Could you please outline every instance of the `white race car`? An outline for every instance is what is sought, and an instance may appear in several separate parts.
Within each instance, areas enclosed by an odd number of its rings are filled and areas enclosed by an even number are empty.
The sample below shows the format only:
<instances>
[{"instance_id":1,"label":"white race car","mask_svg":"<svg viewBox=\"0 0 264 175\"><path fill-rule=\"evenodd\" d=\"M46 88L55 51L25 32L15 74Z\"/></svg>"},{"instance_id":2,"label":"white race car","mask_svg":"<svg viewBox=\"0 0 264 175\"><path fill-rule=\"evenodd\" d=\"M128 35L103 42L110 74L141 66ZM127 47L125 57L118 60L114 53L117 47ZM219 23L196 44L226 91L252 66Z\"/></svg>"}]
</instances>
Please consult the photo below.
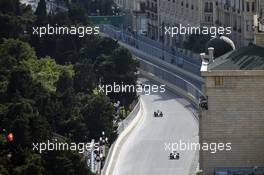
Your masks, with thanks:
<instances>
[{"instance_id":1,"label":"white race car","mask_svg":"<svg viewBox=\"0 0 264 175\"><path fill-rule=\"evenodd\" d=\"M176 151L174 151L169 154L169 159L172 160L179 160L180 156L178 152Z\"/></svg>"}]
</instances>

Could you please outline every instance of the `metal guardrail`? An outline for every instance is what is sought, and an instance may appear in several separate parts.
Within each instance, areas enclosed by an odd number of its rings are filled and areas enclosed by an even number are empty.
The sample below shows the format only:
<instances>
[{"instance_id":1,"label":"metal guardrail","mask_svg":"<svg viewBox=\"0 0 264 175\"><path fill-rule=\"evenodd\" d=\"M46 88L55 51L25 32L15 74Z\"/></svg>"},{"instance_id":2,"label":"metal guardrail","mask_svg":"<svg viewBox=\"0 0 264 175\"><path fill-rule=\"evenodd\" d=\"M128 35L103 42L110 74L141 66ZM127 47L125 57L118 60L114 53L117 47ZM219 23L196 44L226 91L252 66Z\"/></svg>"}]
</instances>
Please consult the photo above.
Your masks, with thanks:
<instances>
[{"instance_id":1,"label":"metal guardrail","mask_svg":"<svg viewBox=\"0 0 264 175\"><path fill-rule=\"evenodd\" d=\"M161 79L176 86L179 89L192 98L196 105L198 105L200 97L205 95L203 93L198 87L197 87L183 78L179 76L174 73L164 69L160 67L142 59L138 59L140 63L140 69L152 74L160 79Z\"/></svg>"},{"instance_id":2,"label":"metal guardrail","mask_svg":"<svg viewBox=\"0 0 264 175\"><path fill-rule=\"evenodd\" d=\"M136 48L153 56L158 57L164 54L164 60L169 62L172 60L176 61L176 65L197 75L200 75L200 65L198 64L192 63L186 60L181 57L173 55L165 51L160 49L159 46L155 47L141 40L136 39L132 36L123 32L118 31L105 24L102 31L112 38L117 39ZM141 69L163 80L176 86L182 91L183 91L194 99L194 100L198 105L199 98L204 95L199 88L184 78L176 74L150 62L142 59L138 58L140 65L140 69ZM118 134L121 134L131 122L134 118L138 112L140 107L139 102L133 110L129 115L122 123L118 128ZM102 174L105 174L106 168L108 165L109 159L112 155L112 150L115 144L113 144L107 157L105 165L102 171Z\"/></svg>"},{"instance_id":3,"label":"metal guardrail","mask_svg":"<svg viewBox=\"0 0 264 175\"><path fill-rule=\"evenodd\" d=\"M117 130L118 131L118 135L120 135L129 125L138 113L140 109L140 102L138 101L136 105L135 105L133 109L129 114L122 122L119 126ZM109 160L111 156L112 158L113 148L115 144L115 141L111 146L109 150L109 152L106 159L104 166L101 172L102 175L105 175L106 173L106 169L109 163Z\"/></svg>"},{"instance_id":4,"label":"metal guardrail","mask_svg":"<svg viewBox=\"0 0 264 175\"><path fill-rule=\"evenodd\" d=\"M146 42L147 38L142 39L143 36L141 36L141 40L135 38L130 34L126 32L123 32L114 27L110 25L103 25L101 28L102 32L115 39L119 40L152 56L159 57L164 51L165 61L169 61L167 59L171 59L176 60L176 65L180 67L180 68L197 75L200 75L200 66L196 63L192 63L178 56L173 55L165 51L160 49L158 45L161 43L157 43L154 46L149 44L150 41ZM163 80L172 84L183 91L194 99L195 103L198 104L200 96L205 96L200 89L202 84L198 83L194 84L194 82L190 82L186 76L182 75L182 76L168 70L152 63L144 59L138 59L140 63L140 68L147 72L148 72Z\"/></svg>"},{"instance_id":5,"label":"metal guardrail","mask_svg":"<svg viewBox=\"0 0 264 175\"><path fill-rule=\"evenodd\" d=\"M117 130L118 131L118 135L119 134L125 130L126 128L134 118L138 112L140 107L139 102L137 102L137 103L133 109L129 114L122 122L119 126Z\"/></svg>"},{"instance_id":6,"label":"metal guardrail","mask_svg":"<svg viewBox=\"0 0 264 175\"><path fill-rule=\"evenodd\" d=\"M122 41L122 42L132 46L148 54L162 59L165 61L175 65L181 68L197 75L200 75L200 67L201 63L199 59L190 58L185 55L182 53L175 51L174 55L170 48L163 46L163 44L159 42L155 41L152 40L144 36L140 35L134 35L128 32L123 31L118 28L115 27L110 25L102 25L101 28L101 32L102 32L106 34L112 38Z\"/></svg>"}]
</instances>

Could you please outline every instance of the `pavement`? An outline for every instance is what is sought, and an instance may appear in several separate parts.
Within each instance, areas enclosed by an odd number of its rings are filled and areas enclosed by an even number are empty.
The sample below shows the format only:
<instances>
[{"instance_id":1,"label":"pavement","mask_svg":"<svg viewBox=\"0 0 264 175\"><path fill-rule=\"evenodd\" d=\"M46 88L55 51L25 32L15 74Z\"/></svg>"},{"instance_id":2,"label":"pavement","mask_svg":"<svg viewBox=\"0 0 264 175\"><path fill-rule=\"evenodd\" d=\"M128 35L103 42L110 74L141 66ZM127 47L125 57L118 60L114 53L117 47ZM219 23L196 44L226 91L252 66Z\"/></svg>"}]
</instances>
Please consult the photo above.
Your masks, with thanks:
<instances>
[{"instance_id":1,"label":"pavement","mask_svg":"<svg viewBox=\"0 0 264 175\"><path fill-rule=\"evenodd\" d=\"M189 102L167 90L163 93L154 93L150 95L146 95L142 94L141 97L144 108L142 121L133 129L120 149L120 153L114 168L113 175L193 175L198 163L198 154L194 151L179 151L180 155L180 160L169 160L169 155L170 151L165 147L165 143L179 143L180 139L183 142L198 142L198 121L194 114L194 110ZM158 109L163 112L164 117L160 118L154 118L153 113ZM142 79L139 81L150 83L146 79Z\"/></svg>"}]
</instances>

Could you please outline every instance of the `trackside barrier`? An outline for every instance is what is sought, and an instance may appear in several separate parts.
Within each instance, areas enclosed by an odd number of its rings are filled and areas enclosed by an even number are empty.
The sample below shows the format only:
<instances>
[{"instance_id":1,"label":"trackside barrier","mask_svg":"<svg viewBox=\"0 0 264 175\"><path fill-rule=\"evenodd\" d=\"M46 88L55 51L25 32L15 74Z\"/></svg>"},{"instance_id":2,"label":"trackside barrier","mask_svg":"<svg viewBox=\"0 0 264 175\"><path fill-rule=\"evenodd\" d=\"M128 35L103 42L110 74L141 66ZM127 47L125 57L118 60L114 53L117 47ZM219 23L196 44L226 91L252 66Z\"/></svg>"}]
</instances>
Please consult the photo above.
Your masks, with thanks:
<instances>
[{"instance_id":1,"label":"trackside barrier","mask_svg":"<svg viewBox=\"0 0 264 175\"><path fill-rule=\"evenodd\" d=\"M140 72L146 77L159 82L166 85L166 87L183 96L190 100L194 103L197 108L199 104L199 98L204 95L201 90L191 83L187 81L179 76L165 69L151 63L145 60L138 58L137 58L140 63Z\"/></svg>"},{"instance_id":2,"label":"trackside barrier","mask_svg":"<svg viewBox=\"0 0 264 175\"><path fill-rule=\"evenodd\" d=\"M122 30L111 25L102 25L100 28L101 32L105 33L106 34L110 37L117 40L121 41L150 55L159 58L163 59L163 60L183 69L197 75L200 75L200 67L201 63L200 59L196 58L190 58L183 54L179 52L175 52L173 55L168 48L162 46L161 42L154 41L144 36L138 35L134 35L128 32L126 32Z\"/></svg>"},{"instance_id":3,"label":"trackside barrier","mask_svg":"<svg viewBox=\"0 0 264 175\"><path fill-rule=\"evenodd\" d=\"M127 118L127 121L125 118L124 122L124 126L122 126L121 132L117 139L111 147L104 166L101 173L103 175L112 175L114 170L115 165L120 152L120 149L122 145L126 140L127 137L130 133L141 120L143 116L143 103L139 98L139 101Z\"/></svg>"}]
</instances>

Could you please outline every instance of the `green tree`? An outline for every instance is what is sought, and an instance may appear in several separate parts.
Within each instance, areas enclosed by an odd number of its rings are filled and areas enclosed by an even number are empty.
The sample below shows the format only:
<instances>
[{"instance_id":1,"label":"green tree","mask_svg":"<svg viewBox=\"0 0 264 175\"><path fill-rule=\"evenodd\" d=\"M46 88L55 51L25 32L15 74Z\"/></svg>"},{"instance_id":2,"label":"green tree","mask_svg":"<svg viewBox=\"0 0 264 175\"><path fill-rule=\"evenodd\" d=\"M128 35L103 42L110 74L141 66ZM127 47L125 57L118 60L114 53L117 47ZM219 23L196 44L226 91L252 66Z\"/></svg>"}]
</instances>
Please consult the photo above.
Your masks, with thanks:
<instances>
[{"instance_id":1,"label":"green tree","mask_svg":"<svg viewBox=\"0 0 264 175\"><path fill-rule=\"evenodd\" d=\"M87 23L88 23L88 19L86 15L83 7L79 5L75 5L75 4L71 6L70 6L68 14L69 14L69 17L74 24Z\"/></svg>"},{"instance_id":2,"label":"green tree","mask_svg":"<svg viewBox=\"0 0 264 175\"><path fill-rule=\"evenodd\" d=\"M118 47L118 48L114 50L110 56L102 56L97 60L101 60L99 62L95 63L95 64L97 68L97 72L102 75L101 77L103 85L104 84L111 84L115 83L121 85L130 85L135 86L137 78L135 74L138 64L135 60L132 59L132 55L130 54L128 50L121 47ZM129 106L136 97L136 93L132 91L126 91L128 92L120 93L115 93L113 92L108 95L113 101L120 101L125 107L126 111L128 110Z\"/></svg>"},{"instance_id":3,"label":"green tree","mask_svg":"<svg viewBox=\"0 0 264 175\"><path fill-rule=\"evenodd\" d=\"M74 174L83 175L92 175L88 169L87 170L86 163L82 161L81 162L80 156L76 153L68 151L59 152L55 151L49 151L44 155L45 165L45 170L46 170L45 174L50 175L55 175L53 174L60 175L70 175ZM54 163L55 161L56 163L56 164Z\"/></svg>"},{"instance_id":4,"label":"green tree","mask_svg":"<svg viewBox=\"0 0 264 175\"><path fill-rule=\"evenodd\" d=\"M15 14L17 15L21 15L20 7L20 3L19 0L14 0L14 4Z\"/></svg>"},{"instance_id":5,"label":"green tree","mask_svg":"<svg viewBox=\"0 0 264 175\"><path fill-rule=\"evenodd\" d=\"M15 167L14 172L17 175L29 175L27 174L41 175L45 173L44 168L42 164L42 157L38 154L30 154L29 151L25 159L25 163L22 165Z\"/></svg>"},{"instance_id":6,"label":"green tree","mask_svg":"<svg viewBox=\"0 0 264 175\"><path fill-rule=\"evenodd\" d=\"M32 91L33 87L33 80L31 76L29 71L25 69L21 68L18 68L11 72L9 83L7 89L7 94L10 99L14 98L14 100L17 100L19 98L28 98L32 97L33 93Z\"/></svg>"},{"instance_id":7,"label":"green tree","mask_svg":"<svg viewBox=\"0 0 264 175\"><path fill-rule=\"evenodd\" d=\"M6 168L1 164L0 165L0 174L3 175L9 175L9 174Z\"/></svg>"},{"instance_id":8,"label":"green tree","mask_svg":"<svg viewBox=\"0 0 264 175\"><path fill-rule=\"evenodd\" d=\"M0 68L3 70L10 70L17 66L22 62L20 61L32 59L37 59L36 54L33 48L31 48L29 44L21 41L17 39L4 39L3 43L0 46Z\"/></svg>"},{"instance_id":9,"label":"green tree","mask_svg":"<svg viewBox=\"0 0 264 175\"><path fill-rule=\"evenodd\" d=\"M71 77L73 73L73 67L71 64L62 66L63 65L56 64L55 60L49 57L44 57L46 58L36 59L32 59L26 60L22 62L25 67L30 71L34 80L41 83L44 87L51 91L55 91L56 89L56 82L58 81L59 77L62 72L67 71Z\"/></svg>"},{"instance_id":10,"label":"green tree","mask_svg":"<svg viewBox=\"0 0 264 175\"><path fill-rule=\"evenodd\" d=\"M45 23L47 19L47 15L46 2L45 0L40 0L36 9L35 13L37 17L37 19L36 23L39 24L43 24Z\"/></svg>"},{"instance_id":11,"label":"green tree","mask_svg":"<svg viewBox=\"0 0 264 175\"><path fill-rule=\"evenodd\" d=\"M21 102L23 103L19 103L11 105L7 115L8 120L9 118L10 125L11 123L10 129L13 133L14 137L14 142L17 147L19 145L24 147L27 146L31 145L30 124L29 126L30 119L34 114L32 107L29 103L25 102Z\"/></svg>"},{"instance_id":12,"label":"green tree","mask_svg":"<svg viewBox=\"0 0 264 175\"><path fill-rule=\"evenodd\" d=\"M63 71L60 76L56 84L56 88L57 92L63 93L68 89L74 88L73 87L73 79L71 74L67 71Z\"/></svg>"},{"instance_id":13,"label":"green tree","mask_svg":"<svg viewBox=\"0 0 264 175\"><path fill-rule=\"evenodd\" d=\"M110 139L112 141L115 139L116 135L115 129L113 125L113 119L114 109L112 104L109 99L105 96L103 95L93 95L84 107L82 111L82 112L87 128L89 128L90 134L90 138L98 138L101 136L101 132L105 130L106 134Z\"/></svg>"},{"instance_id":14,"label":"green tree","mask_svg":"<svg viewBox=\"0 0 264 175\"><path fill-rule=\"evenodd\" d=\"M49 124L45 118L37 114L36 114L31 117L33 118L30 118L30 124L29 122L30 128L31 138L32 142L37 143L38 141L38 143L51 138L51 129Z\"/></svg>"},{"instance_id":15,"label":"green tree","mask_svg":"<svg viewBox=\"0 0 264 175\"><path fill-rule=\"evenodd\" d=\"M74 89L78 92L90 93L94 89L96 84L95 81L95 74L93 69L93 65L87 60L82 60L84 61L75 64L74 67L74 73L75 71L74 80Z\"/></svg>"},{"instance_id":16,"label":"green tree","mask_svg":"<svg viewBox=\"0 0 264 175\"><path fill-rule=\"evenodd\" d=\"M205 44L209 41L211 37L206 35L198 35L192 34L194 35L189 35L185 41L184 40L183 46L184 48L192 51L196 53L200 53L204 52L205 47L204 49Z\"/></svg>"}]
</instances>

